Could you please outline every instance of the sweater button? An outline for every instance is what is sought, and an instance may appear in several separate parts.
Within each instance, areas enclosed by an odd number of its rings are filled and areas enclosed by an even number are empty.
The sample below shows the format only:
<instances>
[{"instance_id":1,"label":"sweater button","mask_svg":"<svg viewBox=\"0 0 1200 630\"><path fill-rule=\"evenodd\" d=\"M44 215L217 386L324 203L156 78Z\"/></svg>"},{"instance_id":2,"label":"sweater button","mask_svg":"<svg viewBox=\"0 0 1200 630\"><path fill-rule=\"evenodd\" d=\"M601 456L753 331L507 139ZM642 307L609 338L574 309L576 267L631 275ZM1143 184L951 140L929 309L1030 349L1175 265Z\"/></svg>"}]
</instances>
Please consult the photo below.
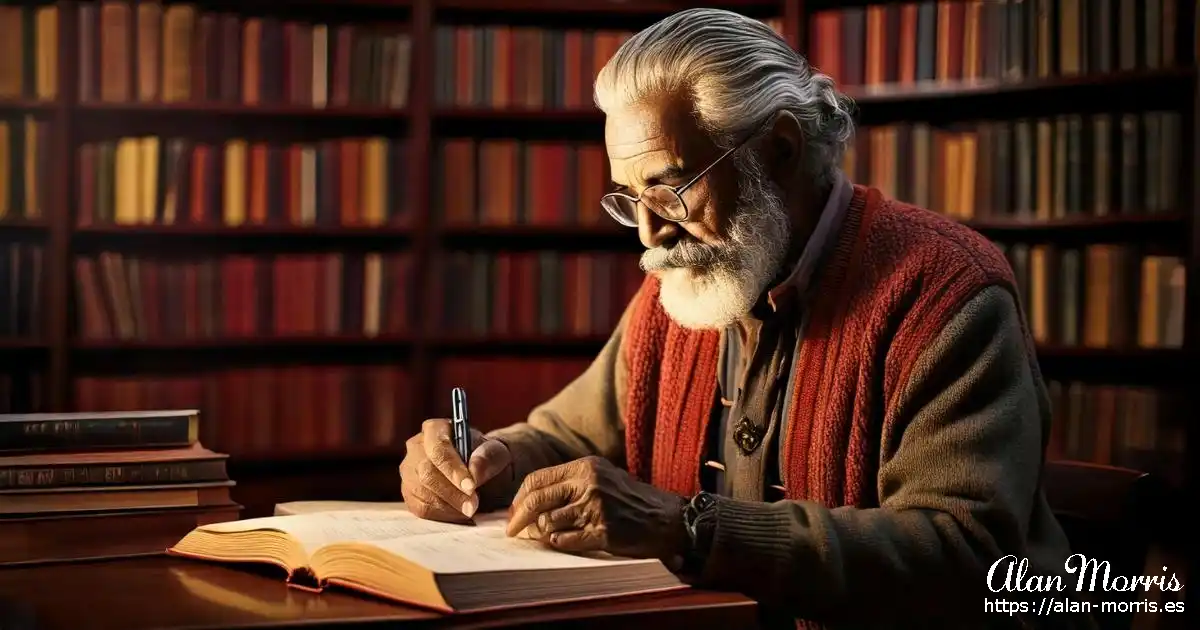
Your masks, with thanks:
<instances>
[{"instance_id":1,"label":"sweater button","mask_svg":"<svg viewBox=\"0 0 1200 630\"><path fill-rule=\"evenodd\" d=\"M750 455L762 442L766 430L751 422L748 417L743 415L736 423L734 429L734 441L745 455Z\"/></svg>"}]
</instances>

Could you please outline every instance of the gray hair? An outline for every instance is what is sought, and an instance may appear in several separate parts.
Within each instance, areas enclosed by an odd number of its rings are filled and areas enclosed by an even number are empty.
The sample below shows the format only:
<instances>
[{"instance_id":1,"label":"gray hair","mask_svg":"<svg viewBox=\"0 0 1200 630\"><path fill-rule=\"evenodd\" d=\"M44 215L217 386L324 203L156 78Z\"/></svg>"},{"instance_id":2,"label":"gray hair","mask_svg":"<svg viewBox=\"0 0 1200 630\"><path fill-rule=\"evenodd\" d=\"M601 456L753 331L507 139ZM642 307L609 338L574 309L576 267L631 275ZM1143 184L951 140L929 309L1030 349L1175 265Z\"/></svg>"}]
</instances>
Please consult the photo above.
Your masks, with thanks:
<instances>
[{"instance_id":1,"label":"gray hair","mask_svg":"<svg viewBox=\"0 0 1200 630\"><path fill-rule=\"evenodd\" d=\"M728 148L778 112L786 110L799 120L806 138L806 159L811 174L824 182L840 168L845 149L853 137L852 100L837 91L832 77L817 72L775 32L762 22L725 10L698 8L680 11L639 32L623 44L598 75L595 85L595 104L606 113L665 94L682 93L692 97L696 119L720 146Z\"/></svg>"}]
</instances>

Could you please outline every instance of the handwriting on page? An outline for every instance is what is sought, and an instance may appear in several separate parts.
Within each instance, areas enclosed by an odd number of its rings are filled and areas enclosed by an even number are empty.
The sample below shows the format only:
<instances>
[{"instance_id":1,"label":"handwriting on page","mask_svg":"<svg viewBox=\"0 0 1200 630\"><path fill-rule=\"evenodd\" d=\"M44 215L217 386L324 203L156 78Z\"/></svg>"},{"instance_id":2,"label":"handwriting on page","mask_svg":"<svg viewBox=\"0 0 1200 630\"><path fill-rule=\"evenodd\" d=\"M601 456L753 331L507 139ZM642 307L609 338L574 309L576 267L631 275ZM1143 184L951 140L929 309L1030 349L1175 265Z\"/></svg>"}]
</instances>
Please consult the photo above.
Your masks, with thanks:
<instances>
[{"instance_id":1,"label":"handwriting on page","mask_svg":"<svg viewBox=\"0 0 1200 630\"><path fill-rule=\"evenodd\" d=\"M585 556L568 554L552 550L535 541L505 537L504 529L493 527L463 528L439 535L379 541L375 543L379 548L419 564L436 573L459 573L558 569L588 567L618 563L654 562L601 556Z\"/></svg>"}]
</instances>

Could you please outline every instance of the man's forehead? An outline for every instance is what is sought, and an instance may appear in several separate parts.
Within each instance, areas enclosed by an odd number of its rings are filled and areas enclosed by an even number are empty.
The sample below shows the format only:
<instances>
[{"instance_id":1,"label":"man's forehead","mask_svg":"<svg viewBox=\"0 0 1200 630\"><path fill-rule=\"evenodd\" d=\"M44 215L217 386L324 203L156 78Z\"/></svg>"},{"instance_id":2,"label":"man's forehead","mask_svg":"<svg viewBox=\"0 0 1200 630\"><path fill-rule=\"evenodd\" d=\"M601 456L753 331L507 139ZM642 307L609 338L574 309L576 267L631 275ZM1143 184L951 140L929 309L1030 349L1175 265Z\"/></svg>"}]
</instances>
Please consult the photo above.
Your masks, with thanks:
<instances>
[{"instance_id":1,"label":"man's forehead","mask_svg":"<svg viewBox=\"0 0 1200 630\"><path fill-rule=\"evenodd\" d=\"M633 159L649 152L666 152L678 157L701 150L707 139L691 112L686 102L679 99L660 99L655 101L613 111L606 116L605 136L608 155L613 160Z\"/></svg>"}]
</instances>

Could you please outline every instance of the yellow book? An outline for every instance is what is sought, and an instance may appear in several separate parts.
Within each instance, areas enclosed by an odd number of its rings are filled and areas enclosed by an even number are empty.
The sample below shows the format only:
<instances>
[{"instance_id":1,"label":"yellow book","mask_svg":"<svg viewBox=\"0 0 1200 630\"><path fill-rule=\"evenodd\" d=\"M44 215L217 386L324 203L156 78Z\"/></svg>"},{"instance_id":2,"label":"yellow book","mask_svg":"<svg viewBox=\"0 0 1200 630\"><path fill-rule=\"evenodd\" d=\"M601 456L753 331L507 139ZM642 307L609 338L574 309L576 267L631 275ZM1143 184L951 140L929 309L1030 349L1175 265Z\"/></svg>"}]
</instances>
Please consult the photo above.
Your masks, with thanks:
<instances>
[{"instance_id":1,"label":"yellow book","mask_svg":"<svg viewBox=\"0 0 1200 630\"><path fill-rule=\"evenodd\" d=\"M160 152L160 141L158 137L150 136L141 139L140 146L140 152L139 200L138 205L140 222L144 224L153 224L157 223Z\"/></svg>"},{"instance_id":2,"label":"yellow book","mask_svg":"<svg viewBox=\"0 0 1200 630\"><path fill-rule=\"evenodd\" d=\"M1161 319L1161 296L1163 287L1162 272L1167 260L1157 256L1147 256L1142 260L1141 277L1141 297L1139 309L1138 346L1145 348L1152 348L1159 347L1161 341L1159 323Z\"/></svg>"},{"instance_id":3,"label":"yellow book","mask_svg":"<svg viewBox=\"0 0 1200 630\"><path fill-rule=\"evenodd\" d=\"M48 123L37 121L33 116L26 116L24 122L24 188L25 193L24 206L24 219L38 219L43 216L42 207L44 201L41 197L41 188L39 180L39 166L41 162L41 157L38 152L46 147L39 147L38 139L39 135L39 127Z\"/></svg>"},{"instance_id":4,"label":"yellow book","mask_svg":"<svg viewBox=\"0 0 1200 630\"><path fill-rule=\"evenodd\" d=\"M8 215L18 213L15 209L10 208L10 197L12 184L11 180L12 160L11 150L12 140L11 130L8 121L0 121L0 219L5 219Z\"/></svg>"},{"instance_id":5,"label":"yellow book","mask_svg":"<svg viewBox=\"0 0 1200 630\"><path fill-rule=\"evenodd\" d=\"M365 140L363 144L362 167L362 188L361 195L363 211L363 222L368 226L383 225L386 221L386 182L387 138L372 137Z\"/></svg>"},{"instance_id":6,"label":"yellow book","mask_svg":"<svg viewBox=\"0 0 1200 630\"><path fill-rule=\"evenodd\" d=\"M312 589L339 587L443 612L474 612L674 590L688 588L658 560L621 558L603 554L576 555L558 552L532 540L506 537L504 529L507 518L503 513L477 514L474 526L439 523L418 518L400 504L384 504L376 508L356 505L315 512L300 508L293 514L199 526L167 551L173 555L220 562L273 564L286 570L289 585Z\"/></svg>"},{"instance_id":7,"label":"yellow book","mask_svg":"<svg viewBox=\"0 0 1200 630\"><path fill-rule=\"evenodd\" d=\"M140 138L125 137L118 140L115 154L115 190L114 199L115 205L114 220L117 225L137 225L141 220L140 206L141 195L139 183L141 174L139 162L141 157Z\"/></svg>"},{"instance_id":8,"label":"yellow book","mask_svg":"<svg viewBox=\"0 0 1200 630\"><path fill-rule=\"evenodd\" d=\"M60 48L58 40L58 25L59 21L58 6L44 6L36 9L35 25L37 41L35 53L37 57L35 80L35 93L38 99L45 100L53 100L57 98L58 80L58 52Z\"/></svg>"},{"instance_id":9,"label":"yellow book","mask_svg":"<svg viewBox=\"0 0 1200 630\"><path fill-rule=\"evenodd\" d=\"M245 175L248 167L247 156L247 144L245 140L236 139L228 141L225 147L224 193L224 207L223 211L224 223L228 226L240 226L246 223L247 215L246 200L247 202Z\"/></svg>"}]
</instances>

